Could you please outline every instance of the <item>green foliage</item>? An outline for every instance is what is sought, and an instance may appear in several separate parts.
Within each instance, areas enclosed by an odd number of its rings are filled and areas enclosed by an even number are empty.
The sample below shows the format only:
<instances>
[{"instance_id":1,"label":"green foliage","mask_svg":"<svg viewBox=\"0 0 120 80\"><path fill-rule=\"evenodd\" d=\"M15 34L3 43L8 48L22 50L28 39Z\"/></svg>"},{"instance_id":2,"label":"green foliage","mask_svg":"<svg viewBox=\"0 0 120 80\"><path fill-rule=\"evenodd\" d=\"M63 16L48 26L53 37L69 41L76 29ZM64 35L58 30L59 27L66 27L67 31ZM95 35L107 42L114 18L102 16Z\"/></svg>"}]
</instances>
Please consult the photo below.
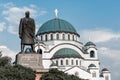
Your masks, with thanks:
<instances>
[{"instance_id":1,"label":"green foliage","mask_svg":"<svg viewBox=\"0 0 120 80\"><path fill-rule=\"evenodd\" d=\"M20 65L11 65L11 59L8 57L0 57L0 80L35 80L35 73L32 69L24 67Z\"/></svg>"},{"instance_id":2,"label":"green foliage","mask_svg":"<svg viewBox=\"0 0 120 80\"><path fill-rule=\"evenodd\" d=\"M6 56L4 57L0 57L0 66L7 66L11 64L11 58L10 58Z\"/></svg>"},{"instance_id":3,"label":"green foliage","mask_svg":"<svg viewBox=\"0 0 120 80\"><path fill-rule=\"evenodd\" d=\"M2 55L2 51L0 51L0 58Z\"/></svg>"},{"instance_id":4,"label":"green foliage","mask_svg":"<svg viewBox=\"0 0 120 80\"><path fill-rule=\"evenodd\" d=\"M85 79L81 79L76 76L72 75L68 75L68 74L63 72L56 69L51 69L51 70L42 76L40 80L83 80Z\"/></svg>"}]
</instances>

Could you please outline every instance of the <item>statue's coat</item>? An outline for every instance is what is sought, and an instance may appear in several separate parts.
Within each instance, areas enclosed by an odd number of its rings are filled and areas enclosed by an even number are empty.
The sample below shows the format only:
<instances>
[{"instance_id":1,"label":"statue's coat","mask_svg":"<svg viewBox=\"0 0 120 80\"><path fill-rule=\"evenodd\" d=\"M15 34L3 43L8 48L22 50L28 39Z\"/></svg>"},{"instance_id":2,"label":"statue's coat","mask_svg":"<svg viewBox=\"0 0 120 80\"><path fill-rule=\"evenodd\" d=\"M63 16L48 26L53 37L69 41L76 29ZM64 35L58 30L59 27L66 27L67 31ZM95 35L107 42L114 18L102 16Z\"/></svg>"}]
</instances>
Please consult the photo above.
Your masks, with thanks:
<instances>
[{"instance_id":1,"label":"statue's coat","mask_svg":"<svg viewBox=\"0 0 120 80\"><path fill-rule=\"evenodd\" d=\"M30 18L25 18L27 17L23 18L20 20L19 29L19 36L21 39L21 44L26 44L27 45L34 44L35 30L35 26L34 19Z\"/></svg>"}]
</instances>

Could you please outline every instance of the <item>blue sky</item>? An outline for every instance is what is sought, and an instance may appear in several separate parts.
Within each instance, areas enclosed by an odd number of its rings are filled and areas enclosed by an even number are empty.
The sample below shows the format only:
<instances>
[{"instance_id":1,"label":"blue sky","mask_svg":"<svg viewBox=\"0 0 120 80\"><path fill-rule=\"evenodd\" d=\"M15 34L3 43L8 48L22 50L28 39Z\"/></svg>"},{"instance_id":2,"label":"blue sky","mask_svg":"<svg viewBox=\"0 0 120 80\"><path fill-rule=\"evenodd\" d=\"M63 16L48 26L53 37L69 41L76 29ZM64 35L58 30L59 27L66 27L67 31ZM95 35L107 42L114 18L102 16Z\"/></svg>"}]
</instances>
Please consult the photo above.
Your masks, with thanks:
<instances>
[{"instance_id":1,"label":"blue sky","mask_svg":"<svg viewBox=\"0 0 120 80\"><path fill-rule=\"evenodd\" d=\"M20 40L18 36L18 29L19 21L21 17L24 17L24 13L27 9L28 10L31 12L31 16L35 19L36 25L36 32L42 24L47 21L54 18L55 17L54 10L57 8L59 11L59 18L63 19L69 22L75 27L77 31L80 35L81 36L80 41L84 43L84 44L89 40L95 43L96 43L99 53L99 57L101 62L101 66L103 67L107 67L110 71L112 74L112 79L115 80L119 80L120 76L120 68L119 70L120 62L119 64L120 58L119 59L120 53L120 1L118 0L71 0L0 0L0 48L3 52L4 56L5 55L11 56L14 60L14 55L20 51Z\"/></svg>"}]
</instances>

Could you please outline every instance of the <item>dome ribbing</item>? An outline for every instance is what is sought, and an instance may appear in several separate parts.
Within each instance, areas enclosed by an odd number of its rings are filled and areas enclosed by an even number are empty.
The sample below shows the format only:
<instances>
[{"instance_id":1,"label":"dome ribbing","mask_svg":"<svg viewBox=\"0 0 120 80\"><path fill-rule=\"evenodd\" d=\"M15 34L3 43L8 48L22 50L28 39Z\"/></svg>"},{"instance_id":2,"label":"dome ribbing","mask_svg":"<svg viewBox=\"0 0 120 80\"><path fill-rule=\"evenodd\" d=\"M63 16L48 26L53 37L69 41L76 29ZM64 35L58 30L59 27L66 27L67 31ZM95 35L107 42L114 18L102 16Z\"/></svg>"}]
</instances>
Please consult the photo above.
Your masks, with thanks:
<instances>
[{"instance_id":1,"label":"dome ribbing","mask_svg":"<svg viewBox=\"0 0 120 80\"><path fill-rule=\"evenodd\" d=\"M37 33L37 35L45 33L56 32L67 32L77 34L77 33L74 27L68 22L64 20L60 19L53 19L51 20L50 20L44 23L39 29Z\"/></svg>"}]
</instances>

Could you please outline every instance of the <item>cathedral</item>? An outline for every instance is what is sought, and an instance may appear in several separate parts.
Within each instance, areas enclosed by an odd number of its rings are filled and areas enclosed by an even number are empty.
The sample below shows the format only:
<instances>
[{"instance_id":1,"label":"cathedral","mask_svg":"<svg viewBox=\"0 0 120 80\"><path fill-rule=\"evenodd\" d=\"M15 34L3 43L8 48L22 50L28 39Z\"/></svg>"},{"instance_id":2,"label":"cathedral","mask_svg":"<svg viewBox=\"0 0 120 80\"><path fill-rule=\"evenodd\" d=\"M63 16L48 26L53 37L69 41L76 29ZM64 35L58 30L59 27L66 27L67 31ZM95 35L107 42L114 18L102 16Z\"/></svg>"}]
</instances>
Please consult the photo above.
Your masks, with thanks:
<instances>
[{"instance_id":1,"label":"cathedral","mask_svg":"<svg viewBox=\"0 0 120 80\"><path fill-rule=\"evenodd\" d=\"M98 57L98 53L96 45L92 42L90 41L85 44L84 45L81 41L80 43L80 36L77 32L73 25L65 20L58 18L57 14L56 13L56 17L53 19L47 21L43 24L42 25L39 29L36 35L37 39L37 41L35 45L35 49L37 52L38 50L41 55L41 64L43 68L43 70L37 70L38 74L41 73L47 72L49 69L53 68L57 68L57 69L66 73L74 75L79 77L83 79L90 80L111 80L111 75L108 69L107 68L101 69L100 66L100 62Z\"/></svg>"}]
</instances>

